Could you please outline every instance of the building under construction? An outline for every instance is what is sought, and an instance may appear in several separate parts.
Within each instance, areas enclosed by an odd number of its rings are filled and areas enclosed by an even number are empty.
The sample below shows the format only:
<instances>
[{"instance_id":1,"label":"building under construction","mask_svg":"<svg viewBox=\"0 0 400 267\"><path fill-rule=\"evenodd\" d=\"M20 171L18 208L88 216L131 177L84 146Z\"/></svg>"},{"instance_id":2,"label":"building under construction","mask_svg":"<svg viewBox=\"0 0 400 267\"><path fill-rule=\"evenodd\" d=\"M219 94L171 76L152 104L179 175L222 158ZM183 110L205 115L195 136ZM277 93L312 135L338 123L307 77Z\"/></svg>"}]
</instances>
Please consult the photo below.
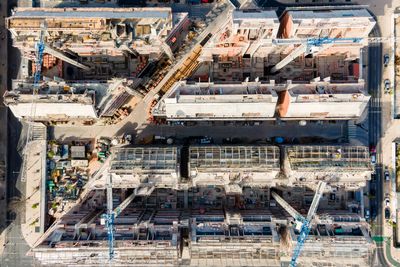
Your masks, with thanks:
<instances>
[{"instance_id":1,"label":"building under construction","mask_svg":"<svg viewBox=\"0 0 400 267\"><path fill-rule=\"evenodd\" d=\"M180 176L180 149L177 147L168 146L170 147L146 147L124 148L117 148L112 150L112 156L110 166L110 172L112 175L112 179L113 187L118 188L143 188L144 191L147 186L149 192L147 194L151 194L155 187L177 188Z\"/></svg>"},{"instance_id":2,"label":"building under construction","mask_svg":"<svg viewBox=\"0 0 400 267\"><path fill-rule=\"evenodd\" d=\"M199 58L203 61L209 61L214 60L217 58L222 61L227 58L238 56L249 58L253 56L255 52L259 49L261 44L269 41L271 44L271 39L277 37L279 26L279 20L275 11L247 10L234 10L224 26L221 26L219 32L215 33L214 36L209 43L204 49L201 57Z\"/></svg>"},{"instance_id":3,"label":"building under construction","mask_svg":"<svg viewBox=\"0 0 400 267\"><path fill-rule=\"evenodd\" d=\"M164 201L166 197L179 203L179 198L172 191L157 189L149 197L137 196L114 220L115 234L114 248L115 254L111 264L137 266L225 266L280 266L290 261L291 249L295 245L298 233L290 224L291 218L275 208L251 208L239 209L226 202L224 210L212 203L205 203L200 207L177 208ZM59 265L64 266L76 265L83 266L106 265L109 261L108 254L107 231L102 223L101 214L105 212L105 191L94 191L83 204L62 217L30 252L45 266ZM374 245L367 231L367 224L360 217L343 214L342 218L354 218L346 221L340 218L329 221L318 218L306 243L298 266L320 266L328 264L332 266L365 266L369 264L374 252ZM113 204L119 204L126 192L121 192L119 197L113 197ZM195 197L196 193L190 192L189 198ZM350 259L347 263L344 257Z\"/></svg>"},{"instance_id":4,"label":"building under construction","mask_svg":"<svg viewBox=\"0 0 400 267\"><path fill-rule=\"evenodd\" d=\"M4 92L4 104L9 107L16 118L23 119L48 122L49 121L57 122L73 120L78 121L94 121L101 117L106 117L113 116L123 104L133 98L142 98L141 92L135 91L136 82L123 79L115 79L107 81L71 81L67 82L59 79L43 81L35 94L36 88L31 80L12 80L12 86L13 90Z\"/></svg>"},{"instance_id":5,"label":"building under construction","mask_svg":"<svg viewBox=\"0 0 400 267\"><path fill-rule=\"evenodd\" d=\"M273 192L277 192L302 214L307 210L314 193L310 188L301 192L295 189L313 187L314 181L320 180L318 170L324 168L351 172L351 168L365 172L371 167L364 160L366 147L297 146L280 149L276 146L209 146L181 147L173 146L160 147L150 146L114 148L111 156L104 164L104 172L98 171L99 180L87 184L94 188L82 197L82 201L66 212L53 223L29 252L44 266L84 266L105 265L110 263L108 233L103 216L110 208L117 212L114 220L113 265L148 266L278 266L289 263L299 232L292 224L294 218L290 212L277 206ZM337 204L343 209L344 204L339 197L332 200L332 188L328 187L327 192L321 198L321 204L299 261L299 266L366 266L372 261L375 247L369 235L368 225L360 213L333 209ZM311 175L294 188L290 188L286 178L277 176L282 164L282 153L286 153L291 166L291 175L296 176L296 171L303 175L303 169L317 173L313 182ZM325 179L329 184L333 181Z\"/></svg>"},{"instance_id":6,"label":"building under construction","mask_svg":"<svg viewBox=\"0 0 400 267\"><path fill-rule=\"evenodd\" d=\"M375 21L367 9L362 8L342 9L341 8L335 9L324 7L321 8L311 9L291 8L287 9L280 18L281 23L279 31L279 35L283 38L322 38L326 37L333 38L354 38L367 37L375 25Z\"/></svg>"},{"instance_id":7,"label":"building under construction","mask_svg":"<svg viewBox=\"0 0 400 267\"><path fill-rule=\"evenodd\" d=\"M349 190L364 187L369 179L373 169L368 147L360 146L289 146L285 148L284 167L287 176L292 181L294 185L306 185L311 186L315 181L322 180L328 182L331 187L337 189L341 188Z\"/></svg>"},{"instance_id":8,"label":"building under construction","mask_svg":"<svg viewBox=\"0 0 400 267\"><path fill-rule=\"evenodd\" d=\"M277 116L283 120L340 120L359 119L363 114L369 101L370 97L365 90L365 85L363 79L356 82L338 83L316 79L306 83L288 81L281 84L275 84L275 81L263 82L247 82L213 83L209 82L189 83L182 81L177 82L163 97L153 111L155 117L164 118L169 121L208 121L212 120L229 121L251 121L274 120Z\"/></svg>"},{"instance_id":9,"label":"building under construction","mask_svg":"<svg viewBox=\"0 0 400 267\"><path fill-rule=\"evenodd\" d=\"M194 187L199 186L221 186L225 188L225 192L230 193L242 193L242 188L248 186L253 187L274 186L274 180L280 170L280 157L279 148L274 146L191 146L189 149L189 168L188 170L190 179Z\"/></svg>"},{"instance_id":10,"label":"building under construction","mask_svg":"<svg viewBox=\"0 0 400 267\"><path fill-rule=\"evenodd\" d=\"M195 78L208 77L215 81L226 81L233 80L242 81L247 77L254 79L258 77L263 80L286 81L284 80L307 81L317 77L323 79L330 77L334 80L346 81L361 78L362 72L359 66L360 51L367 43L368 36L375 24L374 18L365 8L353 6L352 8L334 7L288 8L279 19L274 11L259 11L255 10L243 11L233 11L226 24L215 34L204 50L200 59L203 65L196 74Z\"/></svg>"},{"instance_id":11,"label":"building under construction","mask_svg":"<svg viewBox=\"0 0 400 267\"><path fill-rule=\"evenodd\" d=\"M172 13L171 8L36 8L18 8L13 11L12 16L6 19L7 28L12 33L13 45L21 51L23 57L34 60L35 45L38 41L41 34L44 35L45 48L44 53L49 54L68 64L69 68L63 72L65 79L105 79L124 76L129 77L136 76L152 61L158 59L164 54L172 58L172 51L178 47L185 38L189 24L187 13Z\"/></svg>"}]
</instances>

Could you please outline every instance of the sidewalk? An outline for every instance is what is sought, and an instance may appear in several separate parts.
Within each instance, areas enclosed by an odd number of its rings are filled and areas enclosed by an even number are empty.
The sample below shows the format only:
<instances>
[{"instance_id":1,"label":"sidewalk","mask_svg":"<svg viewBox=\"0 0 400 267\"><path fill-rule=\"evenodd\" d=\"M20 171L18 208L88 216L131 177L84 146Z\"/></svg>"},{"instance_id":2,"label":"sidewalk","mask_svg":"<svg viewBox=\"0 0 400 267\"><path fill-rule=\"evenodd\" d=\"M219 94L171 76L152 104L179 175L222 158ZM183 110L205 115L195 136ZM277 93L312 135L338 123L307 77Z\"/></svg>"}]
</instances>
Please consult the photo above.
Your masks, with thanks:
<instances>
[{"instance_id":1,"label":"sidewalk","mask_svg":"<svg viewBox=\"0 0 400 267\"><path fill-rule=\"evenodd\" d=\"M47 203L42 203L42 199L41 194L47 190L42 188L42 177L43 179L42 171L47 171L43 169L43 165L41 153L43 153L43 147L46 147L46 140L41 140L39 141L34 141L30 143L29 155L27 157L27 169L26 174L28 178L26 181L25 201L20 204L24 205L25 214L20 214L26 218L21 220L21 227L22 235L30 247L31 247L42 234L40 232L40 226L43 222L40 221L42 216L41 215L42 205L47 205Z\"/></svg>"},{"instance_id":2,"label":"sidewalk","mask_svg":"<svg viewBox=\"0 0 400 267\"><path fill-rule=\"evenodd\" d=\"M8 8L7 1L2 1L0 8L0 45L3 49L0 50L0 118L1 123L2 121L3 126L0 131L0 235L6 227L7 219L7 198L6 194L7 190L7 126L7 110L8 108L4 106L2 97L4 93L7 89L7 83L8 79L7 75L8 71L8 58L7 43L8 45L7 31L5 27L5 21L4 19L7 15ZM2 249L4 241L0 239L0 248Z\"/></svg>"},{"instance_id":3,"label":"sidewalk","mask_svg":"<svg viewBox=\"0 0 400 267\"><path fill-rule=\"evenodd\" d=\"M385 252L387 259L390 263L391 265L396 267L400 267L400 249L397 249L392 246L392 242L391 238L386 238L383 245L385 246Z\"/></svg>"}]
</instances>

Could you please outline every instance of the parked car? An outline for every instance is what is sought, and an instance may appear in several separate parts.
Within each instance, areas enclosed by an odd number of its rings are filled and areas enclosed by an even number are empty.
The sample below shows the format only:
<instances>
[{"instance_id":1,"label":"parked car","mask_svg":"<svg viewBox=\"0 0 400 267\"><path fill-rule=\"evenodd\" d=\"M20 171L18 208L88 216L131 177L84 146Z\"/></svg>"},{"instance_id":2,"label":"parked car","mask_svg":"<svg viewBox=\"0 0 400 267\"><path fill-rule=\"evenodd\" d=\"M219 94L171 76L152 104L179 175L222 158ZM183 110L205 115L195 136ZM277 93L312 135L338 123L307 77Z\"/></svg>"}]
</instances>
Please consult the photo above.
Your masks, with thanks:
<instances>
[{"instance_id":1,"label":"parked car","mask_svg":"<svg viewBox=\"0 0 400 267\"><path fill-rule=\"evenodd\" d=\"M385 219L390 219L390 208L388 207L386 208L385 209Z\"/></svg>"},{"instance_id":2,"label":"parked car","mask_svg":"<svg viewBox=\"0 0 400 267\"><path fill-rule=\"evenodd\" d=\"M385 205L386 207L390 207L390 201L389 197L386 197L385 200Z\"/></svg>"},{"instance_id":3,"label":"parked car","mask_svg":"<svg viewBox=\"0 0 400 267\"><path fill-rule=\"evenodd\" d=\"M366 208L365 211L364 215L366 220L369 220L370 218L370 213L369 209Z\"/></svg>"},{"instance_id":4,"label":"parked car","mask_svg":"<svg viewBox=\"0 0 400 267\"><path fill-rule=\"evenodd\" d=\"M376 154L375 153L371 155L371 162L374 166L376 163Z\"/></svg>"},{"instance_id":5,"label":"parked car","mask_svg":"<svg viewBox=\"0 0 400 267\"><path fill-rule=\"evenodd\" d=\"M389 79L385 79L384 83L384 87L385 93L389 93L390 92L391 84Z\"/></svg>"},{"instance_id":6,"label":"parked car","mask_svg":"<svg viewBox=\"0 0 400 267\"><path fill-rule=\"evenodd\" d=\"M385 170L384 173L385 181L390 181L390 174L388 170Z\"/></svg>"},{"instance_id":7,"label":"parked car","mask_svg":"<svg viewBox=\"0 0 400 267\"><path fill-rule=\"evenodd\" d=\"M385 54L383 60L385 68L386 67L388 66L390 59L388 54Z\"/></svg>"}]
</instances>

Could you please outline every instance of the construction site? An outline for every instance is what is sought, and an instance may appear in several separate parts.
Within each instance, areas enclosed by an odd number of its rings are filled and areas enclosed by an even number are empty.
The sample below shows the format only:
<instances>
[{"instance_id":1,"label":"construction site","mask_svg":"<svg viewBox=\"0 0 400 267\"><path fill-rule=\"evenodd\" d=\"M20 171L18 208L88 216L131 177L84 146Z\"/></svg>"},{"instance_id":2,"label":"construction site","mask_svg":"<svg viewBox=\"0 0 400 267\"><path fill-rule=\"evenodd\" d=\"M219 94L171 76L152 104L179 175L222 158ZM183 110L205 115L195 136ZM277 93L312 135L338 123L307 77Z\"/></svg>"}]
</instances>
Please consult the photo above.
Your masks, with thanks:
<instances>
[{"instance_id":1,"label":"construction site","mask_svg":"<svg viewBox=\"0 0 400 267\"><path fill-rule=\"evenodd\" d=\"M362 75L359 65L360 49L367 45L367 38L375 23L374 19L366 9L329 9L313 10L296 8L286 10L279 18L274 11L244 10L234 11L223 27L213 37L204 49L204 52L200 58L203 66L194 74L195 78L209 78L215 81L242 81L247 77L251 79L272 80L279 82L290 80L301 82L306 82L318 77L322 79L329 78L333 81L357 81Z\"/></svg>"},{"instance_id":2,"label":"construction site","mask_svg":"<svg viewBox=\"0 0 400 267\"><path fill-rule=\"evenodd\" d=\"M80 8L19 8L14 10L12 16L7 19L6 24L13 37L13 45L21 51L23 57L33 61L35 57L35 45L43 34L43 40L45 44L44 53L57 58L48 68L61 64L61 78L68 80L97 79L107 80L116 77L138 77L148 64L153 61L157 61L165 54L171 57L173 52L181 43L185 39L189 23L188 14L172 13L170 8Z\"/></svg>"},{"instance_id":3,"label":"construction site","mask_svg":"<svg viewBox=\"0 0 400 267\"><path fill-rule=\"evenodd\" d=\"M176 83L163 97L153 109L153 116L171 121L196 121L223 120L227 121L236 120L256 121L269 120L274 120L278 117L284 120L311 120L332 119L341 120L358 119L364 114L370 98L365 89L364 80L352 83L336 83L315 79L306 83L288 81L282 84L277 84L272 80L268 82L219 82L213 83L209 82L189 83L184 81Z\"/></svg>"},{"instance_id":4,"label":"construction site","mask_svg":"<svg viewBox=\"0 0 400 267\"><path fill-rule=\"evenodd\" d=\"M181 264L185 266L266 266L278 266L290 260L290 248L296 244L298 232L290 226L288 216L275 209L238 209L227 204L225 212L217 207L183 209L167 207L158 208L165 197L173 193L158 191L145 199L139 197L124 209L114 221L115 233L115 253L114 264L121 265L128 264L134 266L176 266ZM64 216L47 239L31 250L33 254L45 266L55 265L105 265L108 259L107 231L101 223L100 214L105 211L103 205L95 205L105 201L104 192L94 192L93 196L74 211ZM300 266L309 266L310 262L315 266L364 266L368 265L374 250L374 246L368 234L366 222L358 216L345 214L332 216L326 215L317 218L318 222L312 229L310 236L304 247L303 256L299 260ZM114 199L113 203L118 203L118 199ZM347 264L343 258L348 258Z\"/></svg>"},{"instance_id":5,"label":"construction site","mask_svg":"<svg viewBox=\"0 0 400 267\"><path fill-rule=\"evenodd\" d=\"M362 175L372 171L366 152L368 148L347 146L213 146L166 147L152 146L118 147L111 149L111 155L97 173L90 177L81 196L50 219L41 218L50 225L44 234L39 236L30 253L42 266L105 265L110 259L111 248L113 264L139 266L249 266L279 266L290 263L292 249L297 245L300 230L296 221L308 210L316 192L320 206L310 227L310 235L304 245L303 252L297 261L300 266L366 266L372 261L375 246L370 237L368 223L363 216L363 201L359 195L361 187L347 188L349 176L365 181L370 178ZM113 238L111 243L107 214L107 210L113 210ZM306 176L312 170L327 170L324 175ZM290 173L285 173L283 166L286 161L290 162ZM337 169L343 174L342 180L336 180ZM344 190L331 181L347 186ZM329 185L321 187L325 180ZM350 258L346 263L342 258ZM49 203L47 210L52 208Z\"/></svg>"},{"instance_id":6,"label":"construction site","mask_svg":"<svg viewBox=\"0 0 400 267\"><path fill-rule=\"evenodd\" d=\"M134 8L17 8L7 20L7 27L12 34L14 46L20 50L24 58L32 62L30 73L35 73L35 44L42 39L43 46L43 65L40 71L49 80L86 83L95 80L109 83L116 77L124 77L129 79L114 86L105 93L92 89L97 101L78 99L88 118L111 117L122 107L127 107L116 117L126 117L140 99L150 91L166 94L149 116L151 121L155 117L170 120L273 120L277 117L288 120L333 120L356 120L362 116L370 97L365 89L363 77L361 50L368 42L368 35L375 24L373 17L364 8L324 10L287 9L279 18L275 11L245 10L232 10L216 32L200 35L194 39L197 43L185 57L179 55L182 46L188 45L187 35L191 23L186 13L175 13L168 7ZM10 94L18 94L20 100L6 101L18 118L29 117L16 107L24 105L29 110L29 105L22 102L32 101L19 90ZM82 119L80 114L63 114L68 120ZM237 110L230 110L231 103L240 103ZM39 94L48 95L47 90L38 90ZM120 121L115 118L106 122L113 123ZM41 120L41 116L36 116L35 120ZM53 101L48 98L47 105ZM173 62L177 66L171 69ZM69 96L64 96L67 103Z\"/></svg>"},{"instance_id":7,"label":"construction site","mask_svg":"<svg viewBox=\"0 0 400 267\"><path fill-rule=\"evenodd\" d=\"M356 121L364 116L370 98L364 82L361 51L368 43L368 36L375 24L373 17L364 7L341 8L289 8L280 14L273 10L232 10L228 4L217 3L222 18L207 17L207 26L195 28L187 12L173 12L171 7L116 8L106 7L64 7L16 8L6 20L6 27L11 32L12 44L29 63L27 77L12 81L12 89L4 94L4 102L18 119L29 121L27 144L34 142L34 149L26 151L25 162L42 163L42 171L29 170L28 182L35 184L35 198L26 205L26 222L35 232L22 231L25 239L35 237L28 254L41 266L283 266L320 266L355 267L370 266L375 258L376 245L371 238L369 220L366 214L364 189L374 171L369 147L349 144L286 143L263 140L251 143L215 143L200 130L197 137L153 136L149 142L136 140L122 126L116 131L131 141L117 142L111 137L100 137L106 124L137 124L138 129L157 128L162 136L164 128L185 122L242 121L260 124L264 121ZM95 124L96 137L91 140L75 140L68 142L46 139L44 126L33 121L49 124L81 121L83 128ZM130 114L140 117L144 122L134 121ZM37 216L37 202L41 212Z\"/></svg>"},{"instance_id":8,"label":"construction site","mask_svg":"<svg viewBox=\"0 0 400 267\"><path fill-rule=\"evenodd\" d=\"M136 90L142 79L137 79L131 80L119 78L106 81L97 80L67 81L60 79L50 79L41 83L38 91L32 80L12 80L12 90L6 91L3 97L5 105L9 107L16 118L44 122L59 123L73 121L80 121L89 125L97 121L101 118L105 121L121 116L121 110L131 110L143 96L140 92ZM34 114L31 110L35 110Z\"/></svg>"}]
</instances>

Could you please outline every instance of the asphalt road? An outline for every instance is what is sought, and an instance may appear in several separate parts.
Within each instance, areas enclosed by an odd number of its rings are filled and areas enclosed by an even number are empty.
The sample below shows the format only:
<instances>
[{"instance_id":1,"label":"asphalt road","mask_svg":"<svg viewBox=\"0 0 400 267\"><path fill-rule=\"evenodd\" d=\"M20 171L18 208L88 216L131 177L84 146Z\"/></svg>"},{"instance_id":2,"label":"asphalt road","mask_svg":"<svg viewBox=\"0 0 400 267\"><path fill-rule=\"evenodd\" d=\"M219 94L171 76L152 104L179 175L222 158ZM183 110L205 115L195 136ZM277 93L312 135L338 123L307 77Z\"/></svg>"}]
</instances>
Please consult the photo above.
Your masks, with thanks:
<instances>
[{"instance_id":1,"label":"asphalt road","mask_svg":"<svg viewBox=\"0 0 400 267\"><path fill-rule=\"evenodd\" d=\"M8 108L1 106L0 109L0 121L4 124L0 128L0 136L5 136L6 143L0 139L0 151L0 155L7 154L7 184L5 186L7 192L6 205L0 207L2 210L7 211L6 215L0 218L0 224L4 222L7 227L4 231L6 232L4 248L3 254L0 257L0 267L18 267L33 266L33 258L25 255L29 248L22 235L20 222L24 220L23 215L24 211L21 207L21 202L14 200L22 197L22 190L18 187L19 175L19 171L21 160L17 146L21 129L21 125L11 112L7 112ZM11 46L11 39L9 35L0 40L0 60L2 63L0 67L1 82L0 95L2 96L11 83L11 79L17 78L21 59L19 51ZM0 9L2 16L7 16L8 6L16 6L15 0L9 1L1 1ZM4 21L1 16L0 28L3 32L8 33L4 28ZM0 105L4 102L1 97Z\"/></svg>"},{"instance_id":2,"label":"asphalt road","mask_svg":"<svg viewBox=\"0 0 400 267\"><path fill-rule=\"evenodd\" d=\"M384 190L384 184L382 162L382 149L380 139L382 136L382 112L381 101L382 93L381 95L382 72L382 44L370 44L368 51L368 89L371 95L372 95L369 107L369 135L370 145L376 146L377 154L377 163L375 168L376 172L376 198L372 201L371 206L375 208L376 212L375 223L377 226L374 230L373 236L382 236L384 228L384 210L383 206ZM379 263L379 266L390 266L387 262L384 253L384 243L377 243L377 255ZM373 32L373 36L380 36L379 31L375 28Z\"/></svg>"}]
</instances>

